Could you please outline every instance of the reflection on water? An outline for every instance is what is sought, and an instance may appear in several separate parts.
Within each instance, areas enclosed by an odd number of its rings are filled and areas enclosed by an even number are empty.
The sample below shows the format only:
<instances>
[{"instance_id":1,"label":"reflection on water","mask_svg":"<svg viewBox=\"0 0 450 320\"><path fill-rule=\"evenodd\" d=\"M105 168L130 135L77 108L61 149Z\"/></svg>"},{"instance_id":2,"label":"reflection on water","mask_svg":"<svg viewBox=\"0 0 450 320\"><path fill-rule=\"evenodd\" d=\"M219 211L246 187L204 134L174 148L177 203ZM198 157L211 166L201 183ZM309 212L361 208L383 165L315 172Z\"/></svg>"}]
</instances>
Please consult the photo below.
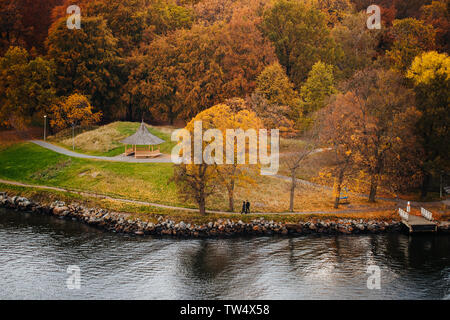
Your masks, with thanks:
<instances>
[{"instance_id":1,"label":"reflection on water","mask_svg":"<svg viewBox=\"0 0 450 320\"><path fill-rule=\"evenodd\" d=\"M79 223L42 215L14 212L0 209L0 299L72 299L76 298L119 299L366 299L448 299L450 295L450 236L409 236L396 234L353 236L311 236L295 238L276 238L272 237L194 240L180 240L168 238L143 238L107 233ZM78 265L81 269L81 290L70 290L66 288L67 270L68 265ZM366 272L369 265L378 265L381 270L381 290L368 290L366 284L368 276Z\"/></svg>"}]
</instances>

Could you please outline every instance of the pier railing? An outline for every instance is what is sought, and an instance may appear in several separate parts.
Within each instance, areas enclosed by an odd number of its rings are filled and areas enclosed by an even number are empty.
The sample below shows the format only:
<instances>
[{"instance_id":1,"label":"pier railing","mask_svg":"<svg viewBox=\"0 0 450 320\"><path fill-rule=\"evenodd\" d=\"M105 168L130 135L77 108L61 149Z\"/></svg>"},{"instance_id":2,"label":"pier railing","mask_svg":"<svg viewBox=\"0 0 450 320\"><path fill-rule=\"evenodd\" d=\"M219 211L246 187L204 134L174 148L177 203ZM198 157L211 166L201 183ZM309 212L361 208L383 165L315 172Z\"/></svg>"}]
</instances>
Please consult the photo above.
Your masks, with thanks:
<instances>
[{"instance_id":1,"label":"pier railing","mask_svg":"<svg viewBox=\"0 0 450 320\"><path fill-rule=\"evenodd\" d=\"M399 211L399 215L400 215L402 219L407 220L409 219L409 214L405 211L403 209L399 208L398 211Z\"/></svg>"},{"instance_id":2,"label":"pier railing","mask_svg":"<svg viewBox=\"0 0 450 320\"><path fill-rule=\"evenodd\" d=\"M431 221L433 220L432 215L432 213L424 208L422 206L421 211L421 215L426 219Z\"/></svg>"}]
</instances>

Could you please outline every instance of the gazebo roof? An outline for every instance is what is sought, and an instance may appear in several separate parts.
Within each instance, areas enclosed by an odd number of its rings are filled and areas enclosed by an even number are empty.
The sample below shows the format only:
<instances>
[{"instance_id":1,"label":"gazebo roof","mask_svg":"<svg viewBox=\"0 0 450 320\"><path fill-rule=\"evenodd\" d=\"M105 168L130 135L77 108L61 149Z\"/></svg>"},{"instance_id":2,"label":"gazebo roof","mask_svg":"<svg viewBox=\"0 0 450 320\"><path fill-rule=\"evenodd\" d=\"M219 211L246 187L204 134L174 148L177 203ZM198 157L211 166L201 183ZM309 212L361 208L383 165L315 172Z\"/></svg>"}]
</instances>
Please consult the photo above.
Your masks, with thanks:
<instances>
[{"instance_id":1,"label":"gazebo roof","mask_svg":"<svg viewBox=\"0 0 450 320\"><path fill-rule=\"evenodd\" d=\"M165 141L154 135L150 133L144 123L145 122L142 122L139 128L136 132L136 133L128 137L121 141L120 142L124 144L135 145L158 145L164 143Z\"/></svg>"}]
</instances>

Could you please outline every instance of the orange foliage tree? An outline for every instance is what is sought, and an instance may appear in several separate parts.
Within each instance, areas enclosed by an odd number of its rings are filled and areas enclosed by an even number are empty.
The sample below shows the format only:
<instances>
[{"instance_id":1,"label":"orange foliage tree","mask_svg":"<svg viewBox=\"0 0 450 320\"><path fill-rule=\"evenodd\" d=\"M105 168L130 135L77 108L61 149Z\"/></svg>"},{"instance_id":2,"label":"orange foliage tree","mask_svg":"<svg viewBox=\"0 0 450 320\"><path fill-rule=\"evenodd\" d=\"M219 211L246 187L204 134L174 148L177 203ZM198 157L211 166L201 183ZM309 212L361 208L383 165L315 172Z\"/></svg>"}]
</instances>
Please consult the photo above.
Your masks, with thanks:
<instances>
[{"instance_id":1,"label":"orange foliage tree","mask_svg":"<svg viewBox=\"0 0 450 320\"><path fill-rule=\"evenodd\" d=\"M70 126L79 126L77 125L88 126L94 124L100 121L102 114L101 112L92 113L92 107L89 101L85 96L78 94L74 94L59 103L52 105L50 109L50 125L55 128L60 129L66 128Z\"/></svg>"},{"instance_id":2,"label":"orange foliage tree","mask_svg":"<svg viewBox=\"0 0 450 320\"><path fill-rule=\"evenodd\" d=\"M144 49L142 64L131 73L130 80L143 96L137 103L150 111L155 118L168 120L172 123L177 118L188 119L204 109L234 96L244 96L252 91L255 86L255 79L265 66L274 61L274 52L270 42L263 38L257 27L257 18L239 13L234 14L229 24L218 22L210 26L195 25L189 30L178 30L166 36L157 39Z\"/></svg>"}]
</instances>

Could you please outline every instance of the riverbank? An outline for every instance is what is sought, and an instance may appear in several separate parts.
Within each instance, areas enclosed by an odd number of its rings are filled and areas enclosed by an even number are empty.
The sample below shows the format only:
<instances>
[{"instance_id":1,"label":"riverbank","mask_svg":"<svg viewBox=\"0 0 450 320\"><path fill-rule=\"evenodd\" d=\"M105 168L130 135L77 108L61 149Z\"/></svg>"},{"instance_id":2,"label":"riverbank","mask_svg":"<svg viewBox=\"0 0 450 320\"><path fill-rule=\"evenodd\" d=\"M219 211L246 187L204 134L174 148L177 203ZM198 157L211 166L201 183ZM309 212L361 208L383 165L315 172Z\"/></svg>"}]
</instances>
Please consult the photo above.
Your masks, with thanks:
<instances>
[{"instance_id":1,"label":"riverbank","mask_svg":"<svg viewBox=\"0 0 450 320\"><path fill-rule=\"evenodd\" d=\"M57 200L49 204L40 203L21 196L10 196L4 192L0 192L0 206L14 210L31 212L38 214L49 214L60 218L73 219L111 232L141 235L147 235L189 237L229 237L237 235L289 235L324 234L358 234L392 232L402 232L402 226L400 222L394 219L387 221L368 219L312 219L308 221L288 222L276 222L262 217L245 222L238 220L221 218L198 224L174 221L162 215L157 216L157 222L150 222L137 218L132 217L128 214L95 207L91 208L74 202L67 204L66 202ZM450 224L441 224L438 232L450 232Z\"/></svg>"}]
</instances>

